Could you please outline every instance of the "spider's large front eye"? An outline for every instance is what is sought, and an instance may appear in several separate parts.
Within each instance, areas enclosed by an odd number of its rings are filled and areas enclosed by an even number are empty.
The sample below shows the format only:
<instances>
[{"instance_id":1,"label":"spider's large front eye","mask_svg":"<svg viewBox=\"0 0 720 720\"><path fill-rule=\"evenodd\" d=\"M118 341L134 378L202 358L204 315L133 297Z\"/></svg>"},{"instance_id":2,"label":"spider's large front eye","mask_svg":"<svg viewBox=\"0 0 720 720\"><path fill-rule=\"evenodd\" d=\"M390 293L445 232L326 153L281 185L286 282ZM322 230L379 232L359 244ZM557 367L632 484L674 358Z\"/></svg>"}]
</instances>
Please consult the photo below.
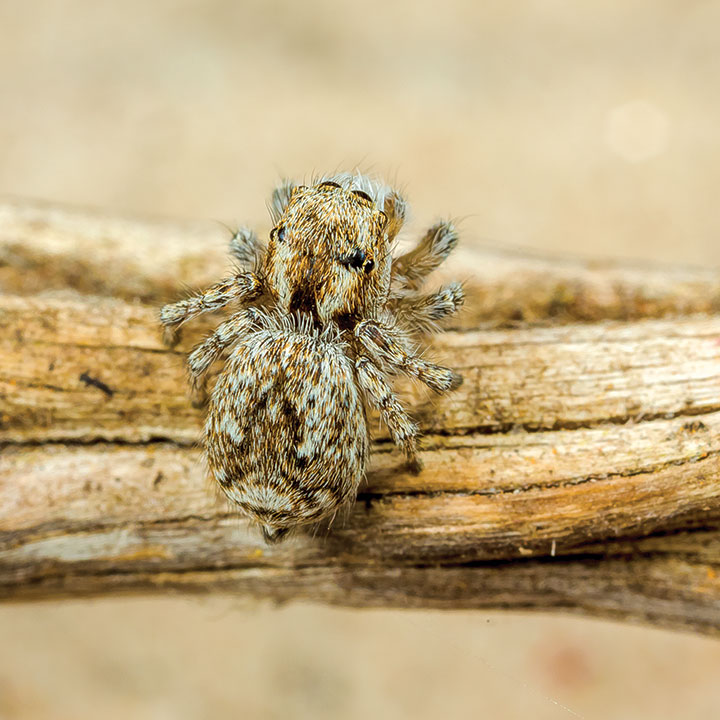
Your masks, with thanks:
<instances>
[{"instance_id":1,"label":"spider's large front eye","mask_svg":"<svg viewBox=\"0 0 720 720\"><path fill-rule=\"evenodd\" d=\"M359 248L355 248L347 257L347 262L349 266L355 269L360 269L365 261L365 254L363 250Z\"/></svg>"},{"instance_id":2,"label":"spider's large front eye","mask_svg":"<svg viewBox=\"0 0 720 720\"><path fill-rule=\"evenodd\" d=\"M361 248L355 248L348 254L337 258L338 262L347 267L356 270L358 270L362 268L366 260L366 254ZM371 265L371 270L374 265L373 260L369 260L367 264ZM366 272L369 272L366 264Z\"/></svg>"}]
</instances>

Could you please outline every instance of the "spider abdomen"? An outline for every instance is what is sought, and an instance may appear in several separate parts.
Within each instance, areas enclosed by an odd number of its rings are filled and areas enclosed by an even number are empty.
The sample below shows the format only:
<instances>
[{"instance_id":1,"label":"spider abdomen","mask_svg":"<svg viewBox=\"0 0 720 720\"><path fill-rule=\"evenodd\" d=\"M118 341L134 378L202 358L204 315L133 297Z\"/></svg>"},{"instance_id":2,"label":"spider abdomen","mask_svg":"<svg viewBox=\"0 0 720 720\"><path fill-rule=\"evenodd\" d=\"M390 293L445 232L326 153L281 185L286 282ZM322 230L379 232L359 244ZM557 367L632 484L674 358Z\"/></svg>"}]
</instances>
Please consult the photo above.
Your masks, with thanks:
<instances>
[{"instance_id":1,"label":"spider abdomen","mask_svg":"<svg viewBox=\"0 0 720 720\"><path fill-rule=\"evenodd\" d=\"M228 497L261 524L267 539L277 539L293 526L317 520L332 514L346 502L354 498L365 470L368 441L364 409L356 384L353 363L337 341L324 339L311 331L264 329L248 334L232 351L212 393L205 430L205 443L210 471Z\"/></svg>"}]
</instances>

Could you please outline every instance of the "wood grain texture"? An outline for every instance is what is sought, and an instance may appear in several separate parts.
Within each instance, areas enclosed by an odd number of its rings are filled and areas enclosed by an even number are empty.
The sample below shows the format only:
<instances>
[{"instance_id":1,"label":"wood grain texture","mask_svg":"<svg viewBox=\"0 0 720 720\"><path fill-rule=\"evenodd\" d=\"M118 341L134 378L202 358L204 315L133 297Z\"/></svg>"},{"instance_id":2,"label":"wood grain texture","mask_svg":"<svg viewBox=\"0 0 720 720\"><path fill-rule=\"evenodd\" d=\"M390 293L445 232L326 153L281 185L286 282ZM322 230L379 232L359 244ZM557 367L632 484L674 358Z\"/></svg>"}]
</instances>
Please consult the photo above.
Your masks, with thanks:
<instances>
[{"instance_id":1,"label":"wood grain texture","mask_svg":"<svg viewBox=\"0 0 720 720\"><path fill-rule=\"evenodd\" d=\"M423 474L407 474L401 456L376 422L371 469L357 503L329 527L299 532L284 544L268 548L207 481L197 440L203 416L187 400L184 364L186 352L218 319L197 323L173 351L161 346L155 303L170 296L176 270L190 286L218 277L225 262L210 255L194 266L198 248L213 233L195 228L158 229L158 225L7 203L0 207L0 278L8 292L0 297L0 595L9 600L125 592L241 592L279 600L302 599L361 606L559 608L720 632L720 357L719 274L708 271L606 267L495 253L498 277L485 276L489 250L476 261L469 308L457 326L434 341L430 354L463 372L466 383L453 394L440 398L407 383L402 389L423 427Z\"/></svg>"}]
</instances>

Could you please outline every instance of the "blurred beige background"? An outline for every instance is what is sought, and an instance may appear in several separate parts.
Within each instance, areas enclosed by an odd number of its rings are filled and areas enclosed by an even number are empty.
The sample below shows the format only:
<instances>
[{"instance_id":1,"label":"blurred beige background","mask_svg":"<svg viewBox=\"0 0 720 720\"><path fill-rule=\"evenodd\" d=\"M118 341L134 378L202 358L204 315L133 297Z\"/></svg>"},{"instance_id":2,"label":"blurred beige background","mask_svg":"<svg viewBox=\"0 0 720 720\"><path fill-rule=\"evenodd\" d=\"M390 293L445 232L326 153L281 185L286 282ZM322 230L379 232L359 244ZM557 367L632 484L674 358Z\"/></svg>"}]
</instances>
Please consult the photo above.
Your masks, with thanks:
<instances>
[{"instance_id":1,"label":"blurred beige background","mask_svg":"<svg viewBox=\"0 0 720 720\"><path fill-rule=\"evenodd\" d=\"M720 266L718 187L720 173L720 2L639 1L432 2L226 1L85 2L78 0L0 0L0 194L44 199L124 213L268 225L265 201L277 178L359 166L398 181L412 202L415 228L440 216L460 217L465 248L487 241L585 255ZM706 638L574 618L477 613L365 612L297 606L276 609L227 598L206 600L167 598L0 607L0 718L406 718L701 718L720 717L720 643Z\"/></svg>"}]
</instances>

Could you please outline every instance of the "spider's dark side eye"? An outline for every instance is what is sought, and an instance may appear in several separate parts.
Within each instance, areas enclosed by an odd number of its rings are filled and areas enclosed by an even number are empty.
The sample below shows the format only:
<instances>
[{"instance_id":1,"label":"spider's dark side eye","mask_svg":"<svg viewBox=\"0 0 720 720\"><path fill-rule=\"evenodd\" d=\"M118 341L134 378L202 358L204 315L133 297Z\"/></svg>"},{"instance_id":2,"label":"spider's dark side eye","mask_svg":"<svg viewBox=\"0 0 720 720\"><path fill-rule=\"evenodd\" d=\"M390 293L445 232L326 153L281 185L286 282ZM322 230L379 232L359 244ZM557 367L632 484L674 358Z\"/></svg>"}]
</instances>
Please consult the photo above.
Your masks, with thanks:
<instances>
[{"instance_id":1,"label":"spider's dark side eye","mask_svg":"<svg viewBox=\"0 0 720 720\"><path fill-rule=\"evenodd\" d=\"M370 203L374 202L373 201L370 195L367 193L361 190L351 190L352 194L359 198L360 198Z\"/></svg>"},{"instance_id":2,"label":"spider's dark side eye","mask_svg":"<svg viewBox=\"0 0 720 720\"><path fill-rule=\"evenodd\" d=\"M347 262L349 266L355 269L360 269L365 261L365 254L362 249L356 248L347 256Z\"/></svg>"},{"instance_id":3,"label":"spider's dark side eye","mask_svg":"<svg viewBox=\"0 0 720 720\"><path fill-rule=\"evenodd\" d=\"M278 242L282 243L285 239L286 235L285 226L281 226L274 228L271 232L271 237Z\"/></svg>"},{"instance_id":4,"label":"spider's dark side eye","mask_svg":"<svg viewBox=\"0 0 720 720\"><path fill-rule=\"evenodd\" d=\"M338 262L348 268L358 270L364 267L365 274L371 272L374 267L374 262L372 259L368 260L364 251L359 248L355 248L348 254L337 258Z\"/></svg>"}]
</instances>

